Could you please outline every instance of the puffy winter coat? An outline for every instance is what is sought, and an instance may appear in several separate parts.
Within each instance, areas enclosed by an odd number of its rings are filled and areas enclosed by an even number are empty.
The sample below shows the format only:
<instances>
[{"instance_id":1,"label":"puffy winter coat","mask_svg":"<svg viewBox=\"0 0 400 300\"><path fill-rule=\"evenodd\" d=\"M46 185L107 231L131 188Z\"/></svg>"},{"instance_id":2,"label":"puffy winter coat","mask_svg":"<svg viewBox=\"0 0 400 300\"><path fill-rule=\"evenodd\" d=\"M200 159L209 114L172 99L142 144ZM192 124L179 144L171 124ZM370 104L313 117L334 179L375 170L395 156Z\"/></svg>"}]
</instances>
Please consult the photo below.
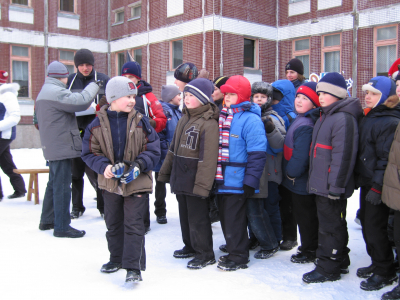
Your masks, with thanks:
<instances>
[{"instance_id":1,"label":"puffy winter coat","mask_svg":"<svg viewBox=\"0 0 400 300\"><path fill-rule=\"evenodd\" d=\"M307 187L309 164L309 155L314 125L319 116L319 108L312 109L304 114L299 114L290 126L286 135L284 144L283 173L283 178L282 185L286 188L294 193L302 195L309 195ZM293 179L291 181L288 176Z\"/></svg>"},{"instance_id":2,"label":"puffy winter coat","mask_svg":"<svg viewBox=\"0 0 400 300\"><path fill-rule=\"evenodd\" d=\"M160 138L161 153L161 157L159 162L153 171L155 172L159 172L166 156L170 145L172 141L176 127L182 115L182 113L178 105L174 105L169 103L166 103L161 100L160 101L164 111L164 115L166 116L167 120L166 127L160 132L158 134Z\"/></svg>"},{"instance_id":3,"label":"puffy winter coat","mask_svg":"<svg viewBox=\"0 0 400 300\"><path fill-rule=\"evenodd\" d=\"M264 127L261 118L261 108L256 104L246 101L236 105L231 105L231 108L241 107L244 111L235 113L231 124L229 140L229 161L222 162L222 171L224 179L223 183L217 182L217 193L242 194L244 184L254 188L257 194L259 191L260 179L262 175L266 161L267 140Z\"/></svg>"},{"instance_id":4,"label":"puffy winter coat","mask_svg":"<svg viewBox=\"0 0 400 300\"><path fill-rule=\"evenodd\" d=\"M396 94L387 99L384 103L375 107L364 116L359 125L359 141L357 161L355 169L357 187L367 186L371 186L377 190L382 191L384 173L386 169L390 150L393 140L395 131L400 120L400 107L399 98Z\"/></svg>"},{"instance_id":5,"label":"puffy winter coat","mask_svg":"<svg viewBox=\"0 0 400 300\"><path fill-rule=\"evenodd\" d=\"M20 109L17 96L20 88L19 83L12 83L0 85L0 138L14 140L16 137L16 126L20 120Z\"/></svg>"},{"instance_id":6,"label":"puffy winter coat","mask_svg":"<svg viewBox=\"0 0 400 300\"><path fill-rule=\"evenodd\" d=\"M88 166L98 174L98 182L99 188L125 197L137 193L152 193L152 170L158 162L160 157L160 145L159 138L157 134L150 124L147 117L133 109L126 117L108 111L108 105L104 105L98 113L94 121L86 128L83 140L82 159ZM127 184L119 184L115 179L106 179L103 174L107 166L121 161L122 156L122 160L131 161L140 160L143 167L138 177L134 180ZM123 130L118 130L116 126L127 129ZM110 119L113 126L110 125Z\"/></svg>"},{"instance_id":7,"label":"puffy winter coat","mask_svg":"<svg viewBox=\"0 0 400 300\"><path fill-rule=\"evenodd\" d=\"M219 140L219 136L218 119L219 111L214 103L209 103L200 107L193 109L184 108L182 117L179 121L175 131L174 136L167 155L159 172L158 181L170 182L172 193L179 194L193 195L199 197L208 197L212 188L216 172L218 156Z\"/></svg>"},{"instance_id":8,"label":"puffy winter coat","mask_svg":"<svg viewBox=\"0 0 400 300\"><path fill-rule=\"evenodd\" d=\"M76 121L75 112L82 111L88 108L92 102L99 88L97 84L93 83L89 83L84 90L79 93L73 93L58 79L47 77L43 86L37 97L36 101L35 110L40 130L39 131L43 153L46 160L52 161L79 157L82 149L82 143L79 130Z\"/></svg>"},{"instance_id":9,"label":"puffy winter coat","mask_svg":"<svg viewBox=\"0 0 400 300\"><path fill-rule=\"evenodd\" d=\"M277 80L271 85L280 91L283 95L283 97L278 104L272 105L273 110L277 112L280 117L284 120L285 124L286 131L290 124L296 117L294 106L295 94L295 89L291 81L287 80Z\"/></svg>"},{"instance_id":10,"label":"puffy winter coat","mask_svg":"<svg viewBox=\"0 0 400 300\"><path fill-rule=\"evenodd\" d=\"M147 116L155 122L155 128L156 132L160 132L166 127L167 119L163 111L163 107L156 97L152 92L152 86L148 83L146 81L140 80L137 85L138 93L136 97L136 101L135 108L138 111L142 114ZM147 100L145 107L143 100L144 99L143 94Z\"/></svg>"},{"instance_id":11,"label":"puffy winter coat","mask_svg":"<svg viewBox=\"0 0 400 300\"><path fill-rule=\"evenodd\" d=\"M393 142L390 149L389 158L388 162L384 176L383 182L382 197L382 201L389 207L396 210L400 210L400 122L395 133Z\"/></svg>"},{"instance_id":12,"label":"puffy winter coat","mask_svg":"<svg viewBox=\"0 0 400 300\"><path fill-rule=\"evenodd\" d=\"M359 134L357 123L363 112L359 100L355 98L346 98L335 102L329 106L320 108L320 117L317 121L314 127L310 152L308 192L314 194L327 197L329 193L339 195L343 199L349 198L354 192L355 185L353 173L357 155Z\"/></svg>"}]
</instances>

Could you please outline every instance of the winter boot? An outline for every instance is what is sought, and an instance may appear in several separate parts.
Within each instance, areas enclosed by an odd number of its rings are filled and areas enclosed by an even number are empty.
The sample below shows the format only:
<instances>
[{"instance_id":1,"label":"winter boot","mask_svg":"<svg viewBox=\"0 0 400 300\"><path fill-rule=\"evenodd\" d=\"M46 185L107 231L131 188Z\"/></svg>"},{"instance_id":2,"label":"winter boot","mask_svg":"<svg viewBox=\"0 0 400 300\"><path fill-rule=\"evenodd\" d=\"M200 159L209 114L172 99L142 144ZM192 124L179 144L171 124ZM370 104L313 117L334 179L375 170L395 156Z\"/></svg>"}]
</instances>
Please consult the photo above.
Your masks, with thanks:
<instances>
[{"instance_id":1,"label":"winter boot","mask_svg":"<svg viewBox=\"0 0 400 300\"><path fill-rule=\"evenodd\" d=\"M165 215L161 215L163 216L157 216L156 220L158 224L167 224L167 219Z\"/></svg>"},{"instance_id":2,"label":"winter boot","mask_svg":"<svg viewBox=\"0 0 400 300\"><path fill-rule=\"evenodd\" d=\"M360 283L360 288L366 291L372 291L379 290L384 287L390 285L394 282L398 280L397 274L384 276L376 274L371 274L373 275L366 280L365 280Z\"/></svg>"},{"instance_id":3,"label":"winter boot","mask_svg":"<svg viewBox=\"0 0 400 300\"><path fill-rule=\"evenodd\" d=\"M187 265L187 268L192 269L201 269L207 266L207 265L211 265L216 263L215 259L214 258L210 260L204 260L196 258L195 258L191 260L190 260Z\"/></svg>"},{"instance_id":4,"label":"winter boot","mask_svg":"<svg viewBox=\"0 0 400 300\"><path fill-rule=\"evenodd\" d=\"M79 210L79 209L77 210L73 209L70 215L70 218L73 219L77 219L81 216L82 216L85 211L85 207L83 210Z\"/></svg>"},{"instance_id":5,"label":"winter boot","mask_svg":"<svg viewBox=\"0 0 400 300\"><path fill-rule=\"evenodd\" d=\"M302 280L306 283L321 283L331 281L335 281L340 279L341 277L342 276L338 275L331 274L328 276L321 274L315 269L312 271L304 274Z\"/></svg>"},{"instance_id":6,"label":"winter boot","mask_svg":"<svg viewBox=\"0 0 400 300\"><path fill-rule=\"evenodd\" d=\"M220 251L225 252L223 253L228 253L226 246L226 244L222 244L224 245L219 246Z\"/></svg>"},{"instance_id":7,"label":"winter boot","mask_svg":"<svg viewBox=\"0 0 400 300\"><path fill-rule=\"evenodd\" d=\"M303 252L298 252L297 254L293 254L291 257L290 261L294 263L301 263L301 264L314 262L316 259L316 252L314 251L305 251Z\"/></svg>"},{"instance_id":8,"label":"winter boot","mask_svg":"<svg viewBox=\"0 0 400 300\"><path fill-rule=\"evenodd\" d=\"M186 249L186 247L182 248L184 249L174 251L174 252L173 256L180 259L193 257L195 255L195 251L191 252Z\"/></svg>"},{"instance_id":9,"label":"winter boot","mask_svg":"<svg viewBox=\"0 0 400 300\"><path fill-rule=\"evenodd\" d=\"M126 281L124 282L136 282L143 281L140 270L134 269L127 269Z\"/></svg>"},{"instance_id":10,"label":"winter boot","mask_svg":"<svg viewBox=\"0 0 400 300\"><path fill-rule=\"evenodd\" d=\"M46 230L54 229L54 223L48 224L40 223L39 225L39 229L43 231Z\"/></svg>"},{"instance_id":11,"label":"winter boot","mask_svg":"<svg viewBox=\"0 0 400 300\"><path fill-rule=\"evenodd\" d=\"M357 273L356 273L358 277L363 278L369 278L373 273L376 267L372 264L370 266L366 267L364 267L357 269Z\"/></svg>"},{"instance_id":12,"label":"winter boot","mask_svg":"<svg viewBox=\"0 0 400 300\"><path fill-rule=\"evenodd\" d=\"M270 250L260 250L254 254L254 258L259 259L267 259L271 257L278 251L279 247L279 246Z\"/></svg>"},{"instance_id":13,"label":"winter boot","mask_svg":"<svg viewBox=\"0 0 400 300\"><path fill-rule=\"evenodd\" d=\"M217 267L222 270L225 271L235 271L239 269L244 269L248 268L247 264L243 264L237 263L233 261L228 258L226 258L222 260L219 260Z\"/></svg>"},{"instance_id":14,"label":"winter boot","mask_svg":"<svg viewBox=\"0 0 400 300\"><path fill-rule=\"evenodd\" d=\"M294 241L287 240L283 241L280 245L280 250L287 251L291 250L292 249L298 245L297 241Z\"/></svg>"},{"instance_id":15,"label":"winter boot","mask_svg":"<svg viewBox=\"0 0 400 300\"><path fill-rule=\"evenodd\" d=\"M120 263L113 262L109 261L109 262L103 265L102 266L100 271L104 273L112 273L117 271L122 268L122 264Z\"/></svg>"},{"instance_id":16,"label":"winter boot","mask_svg":"<svg viewBox=\"0 0 400 300\"><path fill-rule=\"evenodd\" d=\"M25 193L23 193L15 191L13 194L8 196L8 199L13 199L23 197L25 196Z\"/></svg>"},{"instance_id":17,"label":"winter boot","mask_svg":"<svg viewBox=\"0 0 400 300\"><path fill-rule=\"evenodd\" d=\"M66 231L54 231L52 236L59 237L76 238L80 238L84 236L86 232L83 230L78 230L70 226L69 225L69 229Z\"/></svg>"},{"instance_id":18,"label":"winter boot","mask_svg":"<svg viewBox=\"0 0 400 300\"><path fill-rule=\"evenodd\" d=\"M400 300L400 285L397 285L392 291L384 293L381 298L383 300Z\"/></svg>"}]
</instances>

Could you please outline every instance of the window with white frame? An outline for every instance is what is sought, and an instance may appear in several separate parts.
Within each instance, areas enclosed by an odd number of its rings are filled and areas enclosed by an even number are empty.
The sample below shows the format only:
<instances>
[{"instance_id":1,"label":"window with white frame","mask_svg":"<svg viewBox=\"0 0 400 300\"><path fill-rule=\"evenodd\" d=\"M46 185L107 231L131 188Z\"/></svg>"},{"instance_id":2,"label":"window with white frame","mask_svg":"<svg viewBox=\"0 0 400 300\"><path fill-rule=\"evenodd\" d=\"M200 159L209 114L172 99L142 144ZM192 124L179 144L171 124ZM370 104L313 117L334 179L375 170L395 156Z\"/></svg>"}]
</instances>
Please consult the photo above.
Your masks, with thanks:
<instances>
[{"instance_id":1,"label":"window with white frame","mask_svg":"<svg viewBox=\"0 0 400 300\"><path fill-rule=\"evenodd\" d=\"M29 6L29 0L12 0L11 3L14 4Z\"/></svg>"},{"instance_id":2,"label":"window with white frame","mask_svg":"<svg viewBox=\"0 0 400 300\"><path fill-rule=\"evenodd\" d=\"M69 74L71 74L75 73L74 57L75 53L74 51L59 50L59 61L63 63L67 68L69 72Z\"/></svg>"},{"instance_id":3,"label":"window with white frame","mask_svg":"<svg viewBox=\"0 0 400 300\"><path fill-rule=\"evenodd\" d=\"M20 97L30 97L30 47L16 46L11 45L11 55L10 59L11 61L11 81L20 84L20 89L18 95Z\"/></svg>"},{"instance_id":4,"label":"window with white frame","mask_svg":"<svg viewBox=\"0 0 400 300\"><path fill-rule=\"evenodd\" d=\"M334 34L322 36L322 72L340 72L341 68L341 33L337 34Z\"/></svg>"},{"instance_id":5,"label":"window with white frame","mask_svg":"<svg viewBox=\"0 0 400 300\"><path fill-rule=\"evenodd\" d=\"M178 40L174 41L171 41L170 46L171 44L171 68L172 70L179 66L179 65L183 63L183 40Z\"/></svg>"},{"instance_id":6,"label":"window with white frame","mask_svg":"<svg viewBox=\"0 0 400 300\"><path fill-rule=\"evenodd\" d=\"M386 76L389 69L394 62L397 58L397 52L398 38L397 25L393 26L378 27L374 28L374 76Z\"/></svg>"},{"instance_id":7,"label":"window with white frame","mask_svg":"<svg viewBox=\"0 0 400 300\"><path fill-rule=\"evenodd\" d=\"M137 49L133 50L133 57L136 62L138 62L141 67L142 67L142 49Z\"/></svg>"},{"instance_id":8,"label":"window with white frame","mask_svg":"<svg viewBox=\"0 0 400 300\"><path fill-rule=\"evenodd\" d=\"M130 10L130 16L129 20L139 19L141 16L141 7L142 9L141 3L142 5L141 1L139 1L134 3L133 3L128 6Z\"/></svg>"},{"instance_id":9,"label":"window with white frame","mask_svg":"<svg viewBox=\"0 0 400 300\"><path fill-rule=\"evenodd\" d=\"M114 24L120 24L124 22L124 8L121 8L114 11L115 16L115 20Z\"/></svg>"},{"instance_id":10,"label":"window with white frame","mask_svg":"<svg viewBox=\"0 0 400 300\"><path fill-rule=\"evenodd\" d=\"M300 2L305 1L307 0L289 0L289 4L292 3Z\"/></svg>"},{"instance_id":11,"label":"window with white frame","mask_svg":"<svg viewBox=\"0 0 400 300\"><path fill-rule=\"evenodd\" d=\"M116 66L117 67L116 74L121 75L122 68L125 62L125 56L124 52L119 52L121 53L117 53L116 58L117 59Z\"/></svg>"},{"instance_id":12,"label":"window with white frame","mask_svg":"<svg viewBox=\"0 0 400 300\"><path fill-rule=\"evenodd\" d=\"M243 60L243 65L244 67L253 68L258 68L258 61L257 57L258 49L258 41L256 40L244 38L244 46L243 55L244 53Z\"/></svg>"},{"instance_id":13,"label":"window with white frame","mask_svg":"<svg viewBox=\"0 0 400 300\"><path fill-rule=\"evenodd\" d=\"M304 68L304 76L307 80L309 78L310 70L310 39L308 38L306 39L294 40L293 43L293 57L297 58L301 61L302 61Z\"/></svg>"},{"instance_id":14,"label":"window with white frame","mask_svg":"<svg viewBox=\"0 0 400 300\"><path fill-rule=\"evenodd\" d=\"M74 0L60 0L60 11L69 12L75 13L74 12Z\"/></svg>"}]
</instances>

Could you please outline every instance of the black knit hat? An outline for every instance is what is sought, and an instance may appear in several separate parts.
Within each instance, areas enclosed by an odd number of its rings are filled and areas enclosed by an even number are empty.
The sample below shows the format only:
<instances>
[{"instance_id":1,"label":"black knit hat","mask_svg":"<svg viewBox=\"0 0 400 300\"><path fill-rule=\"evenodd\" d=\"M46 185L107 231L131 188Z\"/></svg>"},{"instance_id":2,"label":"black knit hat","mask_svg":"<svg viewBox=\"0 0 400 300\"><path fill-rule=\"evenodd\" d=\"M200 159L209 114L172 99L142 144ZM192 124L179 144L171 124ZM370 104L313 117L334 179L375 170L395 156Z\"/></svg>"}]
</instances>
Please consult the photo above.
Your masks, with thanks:
<instances>
[{"instance_id":1,"label":"black knit hat","mask_svg":"<svg viewBox=\"0 0 400 300\"><path fill-rule=\"evenodd\" d=\"M224 76L219 76L221 77L217 77L213 82L215 86L216 86L219 90L221 86L224 85L229 78L230 77Z\"/></svg>"},{"instance_id":2,"label":"black knit hat","mask_svg":"<svg viewBox=\"0 0 400 300\"><path fill-rule=\"evenodd\" d=\"M305 74L304 73L304 67L302 62L297 58L292 58L287 64L285 68L286 72L288 70L292 70L296 72L301 75Z\"/></svg>"},{"instance_id":3,"label":"black knit hat","mask_svg":"<svg viewBox=\"0 0 400 300\"><path fill-rule=\"evenodd\" d=\"M175 71L174 74L174 76L176 79L186 83L188 83L193 80L197 78L198 74L198 70L196 66L192 63L188 62L189 63L184 63L178 66Z\"/></svg>"},{"instance_id":4,"label":"black knit hat","mask_svg":"<svg viewBox=\"0 0 400 300\"><path fill-rule=\"evenodd\" d=\"M94 66L94 62L95 60L93 54L90 50L86 49L80 49L75 53L74 60L75 66L77 67L82 64L87 63L93 66Z\"/></svg>"}]
</instances>

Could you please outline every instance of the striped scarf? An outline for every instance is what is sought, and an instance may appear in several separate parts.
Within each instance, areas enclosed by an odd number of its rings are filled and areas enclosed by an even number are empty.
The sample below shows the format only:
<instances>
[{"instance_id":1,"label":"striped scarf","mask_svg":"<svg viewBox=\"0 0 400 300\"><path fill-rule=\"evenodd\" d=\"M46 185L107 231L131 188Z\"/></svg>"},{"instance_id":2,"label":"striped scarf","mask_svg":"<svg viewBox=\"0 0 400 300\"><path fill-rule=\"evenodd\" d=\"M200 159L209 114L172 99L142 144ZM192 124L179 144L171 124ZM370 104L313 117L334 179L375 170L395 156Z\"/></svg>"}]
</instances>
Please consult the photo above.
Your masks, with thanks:
<instances>
[{"instance_id":1,"label":"striped scarf","mask_svg":"<svg viewBox=\"0 0 400 300\"><path fill-rule=\"evenodd\" d=\"M219 181L223 181L224 179L222 171L222 162L225 161L229 162L229 140L231 124L235 113L243 111L244 110L240 107L232 109L224 107L221 112L219 118L219 151L217 169L215 180Z\"/></svg>"}]
</instances>

